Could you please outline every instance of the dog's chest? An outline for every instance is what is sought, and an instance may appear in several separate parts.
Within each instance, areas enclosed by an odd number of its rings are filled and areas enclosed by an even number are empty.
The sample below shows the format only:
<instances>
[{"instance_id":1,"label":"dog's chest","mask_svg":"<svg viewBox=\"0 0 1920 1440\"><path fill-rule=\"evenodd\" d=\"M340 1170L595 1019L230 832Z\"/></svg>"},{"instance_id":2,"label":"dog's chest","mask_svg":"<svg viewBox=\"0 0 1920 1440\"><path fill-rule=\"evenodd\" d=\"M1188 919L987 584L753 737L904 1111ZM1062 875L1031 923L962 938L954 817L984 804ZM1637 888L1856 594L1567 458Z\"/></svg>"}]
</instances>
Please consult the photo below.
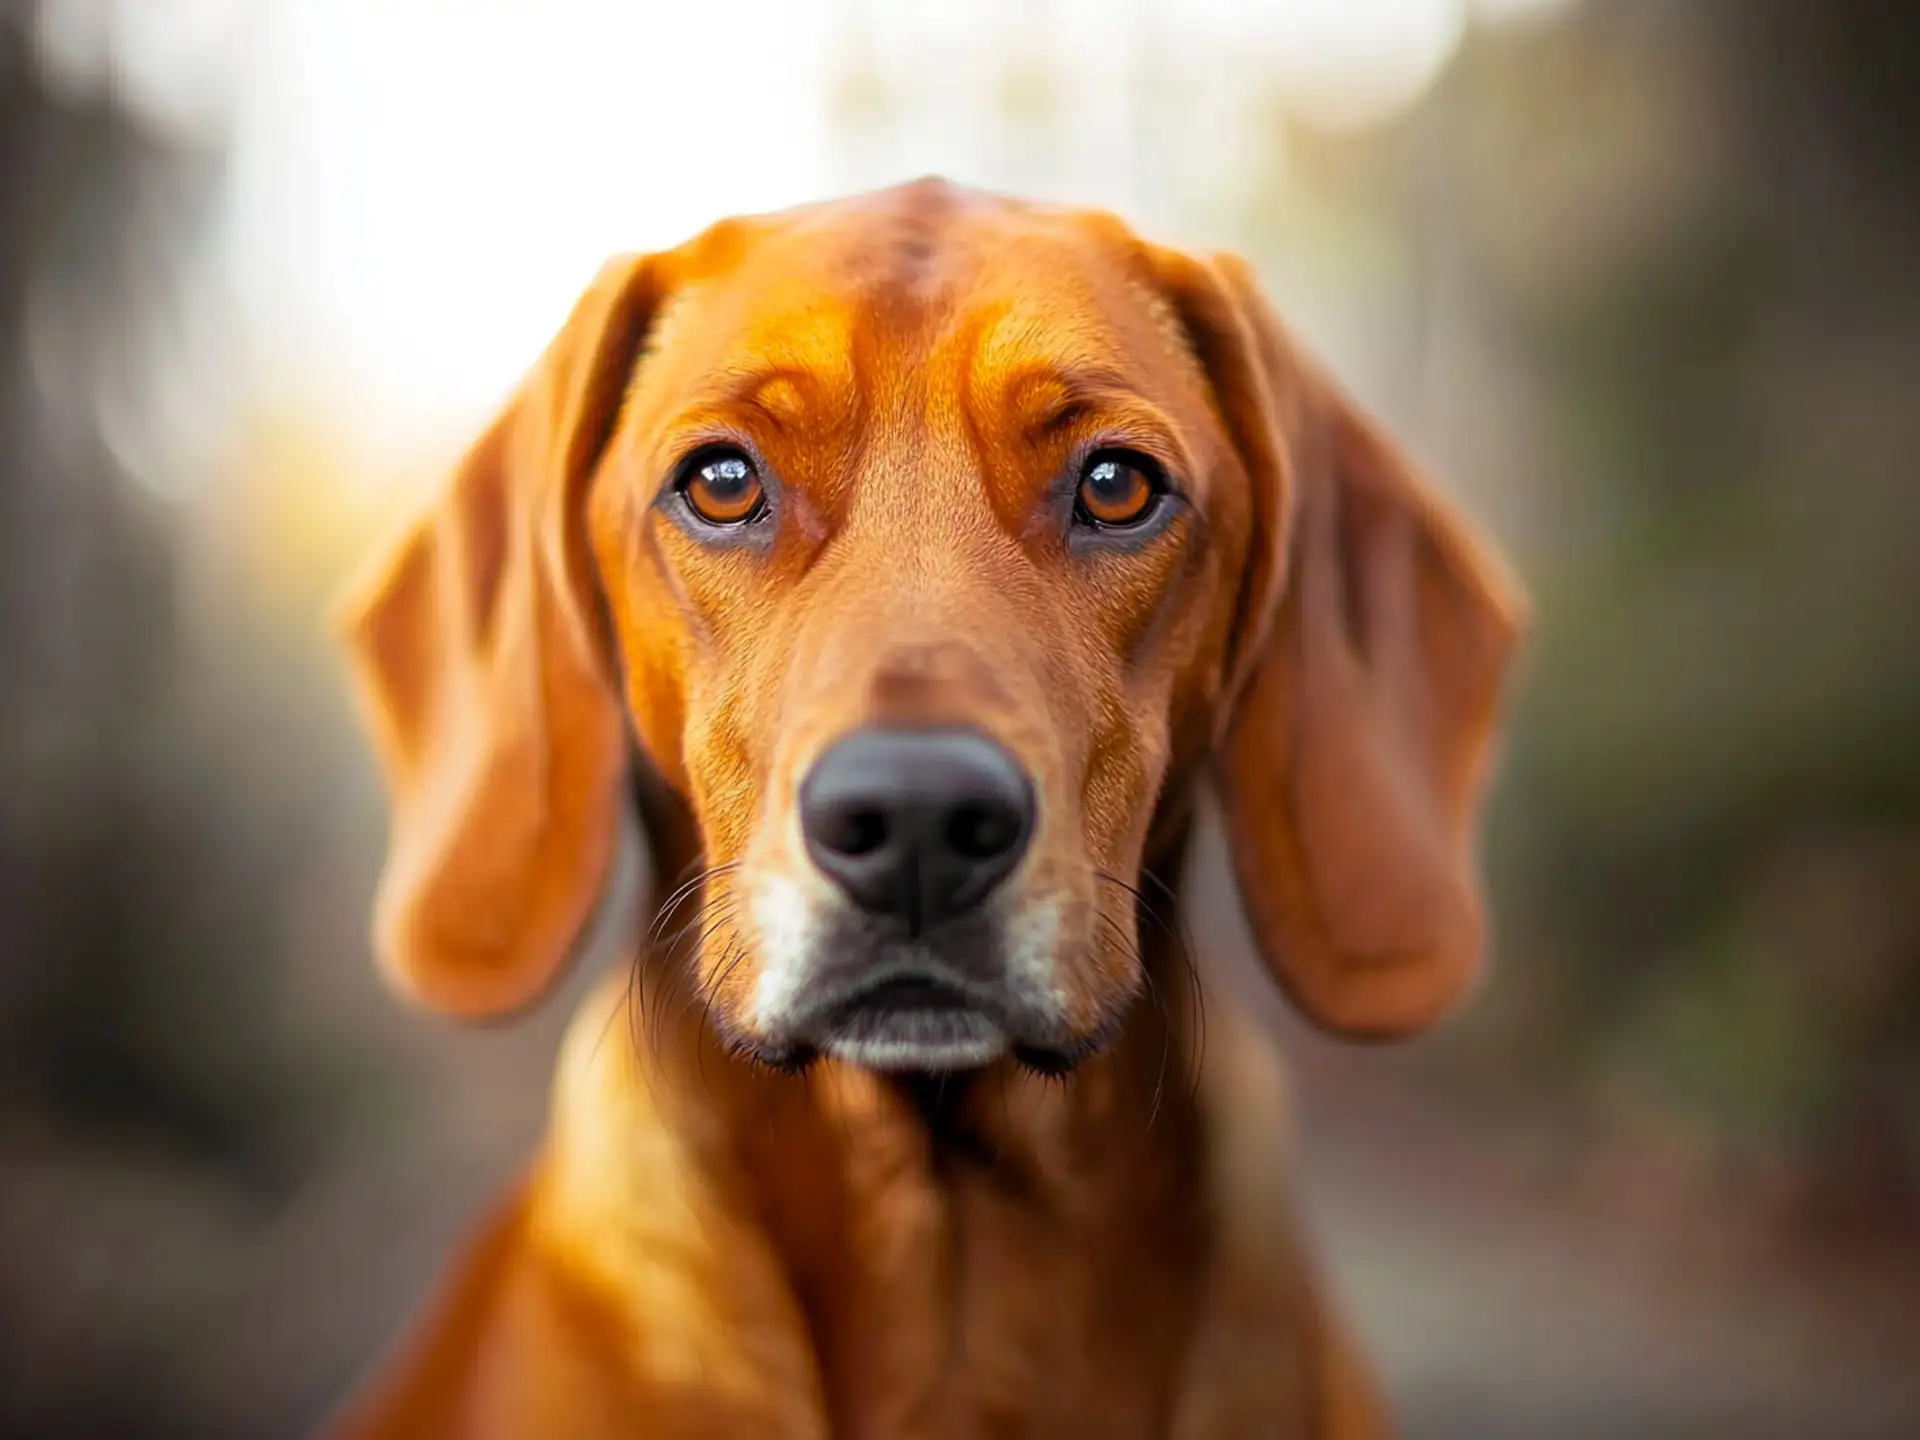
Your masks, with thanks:
<instances>
[{"instance_id":1,"label":"dog's chest","mask_svg":"<svg viewBox=\"0 0 1920 1440\"><path fill-rule=\"evenodd\" d=\"M863 1440L973 1440L977 1437L1165 1436L1192 1332L1206 1245L1198 1208L1065 1213L997 1188L992 1176L962 1170L907 1187L898 1183L849 1212L848 1250L837 1258L834 1287L804 1296L833 1434Z\"/></svg>"},{"instance_id":2,"label":"dog's chest","mask_svg":"<svg viewBox=\"0 0 1920 1440\"><path fill-rule=\"evenodd\" d=\"M678 1391L713 1407L717 1434L750 1433L806 1440L973 1440L977 1437L1270 1437L1297 1434L1307 1295L1287 1224L1281 1113L1269 1068L1223 1033L1210 1048L1197 1091L1168 1102L1149 1127L1116 1132L1097 1147L1037 1128L1022 1165L932 1153L909 1127L876 1123L865 1109L831 1109L832 1085L816 1083L805 1105L712 1129L712 1134L766 1138L723 1164L688 1125L666 1125L630 1072L601 1089L598 1072L634 1063L613 1046L583 1050L594 1062L561 1088L561 1116L591 1115L592 1125L557 1124L548 1184L553 1232L591 1270L596 1290L622 1314L624 1386L637 1398Z\"/></svg>"}]
</instances>

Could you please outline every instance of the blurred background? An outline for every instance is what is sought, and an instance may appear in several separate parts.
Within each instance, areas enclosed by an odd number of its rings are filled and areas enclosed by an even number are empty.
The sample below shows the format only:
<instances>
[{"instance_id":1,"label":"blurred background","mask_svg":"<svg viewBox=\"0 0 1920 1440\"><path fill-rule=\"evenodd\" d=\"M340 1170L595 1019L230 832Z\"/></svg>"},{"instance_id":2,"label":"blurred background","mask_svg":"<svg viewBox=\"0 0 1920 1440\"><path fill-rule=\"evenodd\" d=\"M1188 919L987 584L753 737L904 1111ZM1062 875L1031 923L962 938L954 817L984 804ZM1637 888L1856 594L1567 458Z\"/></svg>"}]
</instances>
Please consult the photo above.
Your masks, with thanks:
<instances>
[{"instance_id":1,"label":"blurred background","mask_svg":"<svg viewBox=\"0 0 1920 1440\"><path fill-rule=\"evenodd\" d=\"M532 359L604 255L676 242L711 220L931 172L1119 210L1156 239L1242 249L1263 271L1282 311L1510 549L1539 604L1487 844L1500 926L1494 980L1461 1020L1407 1048L1350 1050L1289 1027L1311 1219L1415 1440L1920 1435L1920 620L1920 14L1898 0L1052 0L589 4L579 0L0 0L0 1435L23 1437L297 1435L389 1339L468 1221L539 1133L552 1050L580 983L516 1027L462 1032L405 1012L379 988L363 934L385 817L320 613L372 530L432 483ZM1241 944L1230 892L1204 856L1195 906L1204 943ZM616 963L631 915L615 915L589 967Z\"/></svg>"}]
</instances>

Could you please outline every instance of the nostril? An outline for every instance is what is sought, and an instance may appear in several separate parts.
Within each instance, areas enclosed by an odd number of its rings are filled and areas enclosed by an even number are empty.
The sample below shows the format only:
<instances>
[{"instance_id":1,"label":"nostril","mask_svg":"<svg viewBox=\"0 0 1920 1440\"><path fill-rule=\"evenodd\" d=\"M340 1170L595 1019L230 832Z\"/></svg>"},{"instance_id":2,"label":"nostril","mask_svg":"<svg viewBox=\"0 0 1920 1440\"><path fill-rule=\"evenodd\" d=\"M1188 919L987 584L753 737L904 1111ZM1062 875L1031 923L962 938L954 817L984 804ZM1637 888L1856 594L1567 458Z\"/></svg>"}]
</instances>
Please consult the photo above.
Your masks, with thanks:
<instances>
[{"instance_id":1,"label":"nostril","mask_svg":"<svg viewBox=\"0 0 1920 1440\"><path fill-rule=\"evenodd\" d=\"M947 825L947 842L957 854L968 859L987 860L1002 855L1018 841L1023 827L1022 818L1001 805L977 804L962 804L954 810Z\"/></svg>"},{"instance_id":2,"label":"nostril","mask_svg":"<svg viewBox=\"0 0 1920 1440\"><path fill-rule=\"evenodd\" d=\"M854 858L865 856L881 849L888 839L889 827L886 815L881 809L872 807L844 807L825 817L817 829L816 836L820 844L842 855Z\"/></svg>"}]
</instances>

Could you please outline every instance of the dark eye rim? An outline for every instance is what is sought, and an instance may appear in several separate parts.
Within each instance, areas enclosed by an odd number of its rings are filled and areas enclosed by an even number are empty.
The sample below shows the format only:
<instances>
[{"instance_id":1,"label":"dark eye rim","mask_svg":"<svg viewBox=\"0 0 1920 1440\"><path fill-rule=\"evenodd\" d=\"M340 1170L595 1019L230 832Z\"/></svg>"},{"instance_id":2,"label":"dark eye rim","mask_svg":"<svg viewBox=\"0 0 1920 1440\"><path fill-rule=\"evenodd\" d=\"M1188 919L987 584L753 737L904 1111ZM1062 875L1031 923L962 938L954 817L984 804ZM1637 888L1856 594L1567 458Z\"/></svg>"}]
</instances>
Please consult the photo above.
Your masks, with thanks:
<instances>
[{"instance_id":1,"label":"dark eye rim","mask_svg":"<svg viewBox=\"0 0 1920 1440\"><path fill-rule=\"evenodd\" d=\"M683 530L706 543L723 545L733 543L764 544L776 510L779 484L754 446L737 439L721 438L696 445L675 465L670 482L662 488L656 505ZM760 501L753 511L738 520L716 521L701 514L686 492L702 467L730 455L746 460L762 490Z\"/></svg>"},{"instance_id":2,"label":"dark eye rim","mask_svg":"<svg viewBox=\"0 0 1920 1440\"><path fill-rule=\"evenodd\" d=\"M1142 545L1163 533L1187 501L1166 464L1150 454L1131 445L1102 442L1088 447L1078 455L1066 474L1070 485L1068 497L1069 541L1075 548L1124 549ZM1091 467L1104 460L1119 460L1143 474L1152 489L1152 499L1136 518L1120 523L1100 520L1086 510L1079 495Z\"/></svg>"}]
</instances>

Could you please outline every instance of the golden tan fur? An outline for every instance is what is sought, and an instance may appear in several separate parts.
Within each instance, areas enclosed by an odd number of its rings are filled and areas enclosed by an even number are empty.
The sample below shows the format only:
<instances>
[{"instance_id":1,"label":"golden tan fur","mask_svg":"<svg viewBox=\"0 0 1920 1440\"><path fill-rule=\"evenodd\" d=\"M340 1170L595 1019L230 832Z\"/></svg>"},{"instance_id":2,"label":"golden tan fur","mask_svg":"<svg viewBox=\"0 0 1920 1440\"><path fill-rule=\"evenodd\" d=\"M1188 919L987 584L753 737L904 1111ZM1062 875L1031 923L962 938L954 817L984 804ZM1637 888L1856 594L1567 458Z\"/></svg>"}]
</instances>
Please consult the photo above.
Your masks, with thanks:
<instances>
[{"instance_id":1,"label":"golden tan fur","mask_svg":"<svg viewBox=\"0 0 1920 1440\"><path fill-rule=\"evenodd\" d=\"M1045 209L929 183L717 227L674 252L613 262L436 504L349 598L348 631L394 802L393 845L376 912L380 955L403 989L456 1015L496 1015L536 997L558 973L599 895L622 803L637 795L660 888L698 873L682 938L640 961L663 1000L635 1030L622 977L581 1012L562 1055L547 1145L442 1294L420 1336L338 1420L340 1436L1374 1436L1387 1433L1361 1366L1317 1291L1289 1215L1282 1091L1273 1050L1200 967L1201 1006L1155 885L1176 884L1197 786L1215 780L1254 937L1274 976L1312 1020L1344 1034L1401 1035L1433 1021L1471 982L1482 942L1472 831L1520 601L1496 561L1288 340L1240 264L1152 247L1106 216ZM908 1082L827 1058L794 1075L772 1065L785 917L809 882L793 819L799 776L835 737L872 723L977 727L1018 757L1040 798L1041 828L996 912L1049 989L1044 1048L1079 1062L1063 1079L1031 1075L1010 1056L941 1084ZM1133 447L1179 478L1186 500L1148 544L1080 553L1059 541L1057 478L1094 442ZM781 488L778 521L755 547L710 545L664 509L679 459L720 438L750 448Z\"/></svg>"}]
</instances>

